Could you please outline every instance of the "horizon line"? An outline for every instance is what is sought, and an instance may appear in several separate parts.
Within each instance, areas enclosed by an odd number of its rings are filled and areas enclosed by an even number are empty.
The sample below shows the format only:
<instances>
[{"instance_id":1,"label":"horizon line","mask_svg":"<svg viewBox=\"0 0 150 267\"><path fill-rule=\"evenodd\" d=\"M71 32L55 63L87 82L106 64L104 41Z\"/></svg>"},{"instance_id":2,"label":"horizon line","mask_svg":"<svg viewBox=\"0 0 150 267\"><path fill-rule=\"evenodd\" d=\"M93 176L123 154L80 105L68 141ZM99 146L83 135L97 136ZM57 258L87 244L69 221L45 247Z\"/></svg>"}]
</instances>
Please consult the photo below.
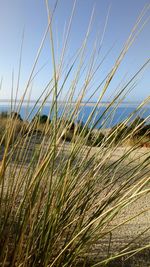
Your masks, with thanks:
<instances>
[{"instance_id":1,"label":"horizon line","mask_svg":"<svg viewBox=\"0 0 150 267\"><path fill-rule=\"evenodd\" d=\"M16 99L18 100L12 99L14 100L8 99L0 99L0 103L18 103L22 100L20 99ZM36 103L37 101L37 105L39 103L43 103L43 100L38 100L40 101L34 100L35 99L29 100L25 99L22 103L22 104L27 103ZM128 100L130 101L123 101L119 103L122 104L130 104L128 103L134 104L142 102L144 100L139 101L141 100L136 101L132 101ZM85 104L95 104L98 102L96 101L91 101L87 102L87 100L83 101L82 100L81 105L82 103ZM111 101L102 101L98 104L104 104L111 103ZM44 104L49 104L53 102L52 100L48 100L44 102L46 103ZM66 103L67 101L58 100L57 103ZM76 101L70 101L72 102L68 102L68 104L71 103L69 104L74 104L78 102ZM116 100L114 103L118 103Z\"/></svg>"}]
</instances>

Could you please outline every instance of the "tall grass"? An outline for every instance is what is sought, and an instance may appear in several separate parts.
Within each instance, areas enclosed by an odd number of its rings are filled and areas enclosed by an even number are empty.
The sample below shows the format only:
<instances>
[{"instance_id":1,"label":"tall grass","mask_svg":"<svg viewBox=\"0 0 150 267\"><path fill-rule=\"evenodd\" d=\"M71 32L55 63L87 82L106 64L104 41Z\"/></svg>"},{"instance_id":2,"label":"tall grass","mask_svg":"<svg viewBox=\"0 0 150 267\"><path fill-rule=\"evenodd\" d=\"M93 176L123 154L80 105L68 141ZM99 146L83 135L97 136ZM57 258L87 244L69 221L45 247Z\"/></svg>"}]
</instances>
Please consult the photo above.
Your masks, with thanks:
<instances>
[{"instance_id":1,"label":"tall grass","mask_svg":"<svg viewBox=\"0 0 150 267\"><path fill-rule=\"evenodd\" d=\"M101 121L102 129L106 127L108 119L134 87L134 83L138 75L150 63L149 58L127 83L114 95L103 114L97 118L97 108L100 104L126 54L146 23L143 19L149 7L144 8L119 55L114 65L105 78L93 92L92 85L93 81L105 58L100 62L96 61L99 48L96 42L91 53L90 60L86 64L86 48L91 30L93 14L83 43L71 60L65 65L65 56L75 8L74 4L61 55L58 65L56 63L52 21L54 13L50 14L47 0L46 5L48 17L48 26L40 46L22 97L19 105L15 100L15 110L19 113L33 80L36 76L35 69L48 32L50 33L50 39L53 69L53 74L50 81L45 88L33 108L27 115L26 122L18 122L17 117L10 116L5 123L1 136L2 158L0 166L0 266L30 267L63 266L103 266L119 258L125 260L138 252L149 248L149 240L143 238L149 229L148 224L137 235L132 235L119 244L119 248L115 243L115 239L123 227L129 227L129 222L147 212L148 208L128 214L131 206L149 193L149 153L145 152L143 157L132 156L137 149L137 145L124 150L120 157L114 158L114 154L119 146L129 138L136 129L125 135L121 135L119 142L115 143L115 131L105 137L97 148L86 145L89 137L96 125ZM83 128L79 132L76 126L73 132L72 141L69 145L63 137L71 126L73 121L77 121L79 113L83 114L85 105L89 105L91 98L99 92L99 96ZM41 126L39 116L49 96L52 100L49 110L48 120ZM131 120L149 101L149 96L137 108L119 127L120 129L124 122L128 124ZM21 68L22 46L21 46L20 61L16 95L18 95ZM42 141L37 142L37 130L39 126L42 131ZM30 122L31 115L38 106L36 119ZM58 119L58 111L62 104L61 118ZM80 86L80 92L76 98L77 87ZM88 93L88 102L83 101ZM81 85L80 81L84 75L84 81ZM127 216L121 216L126 210ZM15 127L19 124L19 132ZM14 91L14 84L12 84L12 91ZM68 88L66 95L66 83ZM59 97L65 95L64 99ZM66 101L60 103L61 99ZM75 103L71 104L74 99Z\"/></svg>"}]
</instances>

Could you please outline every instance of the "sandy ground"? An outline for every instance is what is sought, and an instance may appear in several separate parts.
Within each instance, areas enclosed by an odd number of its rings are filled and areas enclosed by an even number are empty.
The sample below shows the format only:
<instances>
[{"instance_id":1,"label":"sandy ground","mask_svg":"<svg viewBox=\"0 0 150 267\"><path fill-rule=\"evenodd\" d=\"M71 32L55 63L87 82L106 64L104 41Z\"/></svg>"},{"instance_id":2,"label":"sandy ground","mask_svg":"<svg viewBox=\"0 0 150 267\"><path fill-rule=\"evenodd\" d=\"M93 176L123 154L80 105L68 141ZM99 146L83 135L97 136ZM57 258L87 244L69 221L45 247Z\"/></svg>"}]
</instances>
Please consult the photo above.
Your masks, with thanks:
<instances>
[{"instance_id":1,"label":"sandy ground","mask_svg":"<svg viewBox=\"0 0 150 267\"><path fill-rule=\"evenodd\" d=\"M114 251L118 251L122 249L126 246L131 242L132 243L131 248L139 248L142 246L150 245L150 192L141 197L128 206L122 209L112 222L110 229L114 228L119 225L119 229L118 227L109 234L104 237L103 241L97 242L90 254L91 259L96 260L100 258L100 255L108 255L114 254ZM122 267L120 266L129 267L150 267L150 248L135 255L127 260L123 263L119 260L109 266L118 267ZM141 162L150 156L150 149L146 148L138 148L129 153L129 155L123 164L121 172L122 172L126 169L126 165L132 161L129 168L130 168L134 165L138 166ZM118 160L126 153L132 149L131 147L122 147L120 146L114 150L109 159L110 163L116 162ZM146 168L142 171L146 171L145 179L149 178L149 182L148 187L150 187L150 164L148 164ZM94 147L96 148L92 148L91 153L93 155L99 151L99 148ZM70 149L70 145L69 144L65 146L66 151ZM125 225L120 225L123 221L127 221ZM110 247L108 248L110 237L111 239ZM139 172L139 174L142 178L142 172ZM135 217L135 218L131 220L128 219Z\"/></svg>"},{"instance_id":2,"label":"sandy ground","mask_svg":"<svg viewBox=\"0 0 150 267\"><path fill-rule=\"evenodd\" d=\"M92 261L101 257L100 255L106 256L111 255L115 251L125 247L129 243L133 240L133 246L139 247L142 245L146 245L150 244L150 193L141 197L129 206L125 207L115 218L110 226L109 225L110 229L114 228L120 224L121 224L123 220L128 222L126 224L121 226L115 230L114 230L103 239L103 242L97 243L90 252L90 257ZM150 267L150 250L145 250L145 251L135 256L131 259L129 259L123 264L120 260L115 262L114 265L109 265L115 267ZM126 164L127 163L134 159L134 164L138 165L141 161L150 155L150 149L146 148L141 148L132 151L126 160ZM114 162L116 161L129 150L132 148L130 147L119 147L115 149L110 157L110 162ZM91 148L91 155L97 153L99 148ZM150 177L150 164L147 168L147 178ZM70 150L70 144L66 143L65 147L65 151ZM128 221L131 217L135 216L140 213L142 214L138 216L131 221ZM109 240L111 240L109 248L108 246Z\"/></svg>"},{"instance_id":3,"label":"sandy ground","mask_svg":"<svg viewBox=\"0 0 150 267\"><path fill-rule=\"evenodd\" d=\"M127 207L126 207L118 214L113 222L111 227L115 227L122 223L122 221L126 221L130 218L135 216L141 213L141 214L132 220L127 222L126 224L121 226L114 231L112 233L111 237L111 241L109 249L109 254L113 253L115 248L121 249L133 240L133 247L138 247L150 244L150 193L141 197ZM113 266L120 267L120 266L135 267L150 267L150 250L145 250L131 259L129 259L123 264L119 261L120 262L115 262ZM127 163L134 159L133 164L137 165L149 156L150 156L150 149L144 148L139 148L130 153L130 154L126 160L126 164ZM110 159L111 162L115 162L127 152L132 147L118 147L113 153ZM104 255L108 249L108 239L110 239L110 234L109 236L104 238L103 247L100 243L95 247L95 251L93 251L93 256L97 257L99 249ZM148 187L150 187L150 163L147 167L147 174L144 179L149 178L149 182ZM98 149L94 147L92 153L95 153Z\"/></svg>"}]
</instances>

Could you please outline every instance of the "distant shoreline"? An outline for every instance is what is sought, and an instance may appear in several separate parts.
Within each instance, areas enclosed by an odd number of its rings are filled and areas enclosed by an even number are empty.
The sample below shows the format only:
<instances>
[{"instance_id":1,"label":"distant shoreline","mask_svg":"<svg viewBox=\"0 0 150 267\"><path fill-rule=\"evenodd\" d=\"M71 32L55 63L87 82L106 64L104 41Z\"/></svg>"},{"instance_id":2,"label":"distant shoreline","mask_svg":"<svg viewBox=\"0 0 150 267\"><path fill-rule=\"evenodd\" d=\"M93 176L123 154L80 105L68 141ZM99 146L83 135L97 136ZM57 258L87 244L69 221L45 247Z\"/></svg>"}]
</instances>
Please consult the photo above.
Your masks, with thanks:
<instances>
[{"instance_id":1,"label":"distant shoreline","mask_svg":"<svg viewBox=\"0 0 150 267\"><path fill-rule=\"evenodd\" d=\"M133 107L137 106L142 102L126 101L121 103L113 102L115 103L111 106L118 105L118 107ZM19 99L15 101L16 100L11 101L10 99L0 99L0 104L7 105L15 104L15 103L19 104L20 102L20 100ZM36 100L24 100L22 104L23 105L27 105L25 104L32 105L34 104L38 105L42 104L42 101L37 102L37 104L36 104ZM91 102L83 101L85 102L81 102L80 106L85 106L83 105L90 107L94 107L96 104L96 102ZM104 107L108 106L111 102L103 101L96 106L98 107ZM64 101L58 101L57 103L60 105L66 104L66 102ZM45 104L45 106L52 104L52 101L46 101ZM78 102L73 101L75 102L69 102L68 105L74 105ZM144 107L150 106L149 104L146 104Z\"/></svg>"}]
</instances>

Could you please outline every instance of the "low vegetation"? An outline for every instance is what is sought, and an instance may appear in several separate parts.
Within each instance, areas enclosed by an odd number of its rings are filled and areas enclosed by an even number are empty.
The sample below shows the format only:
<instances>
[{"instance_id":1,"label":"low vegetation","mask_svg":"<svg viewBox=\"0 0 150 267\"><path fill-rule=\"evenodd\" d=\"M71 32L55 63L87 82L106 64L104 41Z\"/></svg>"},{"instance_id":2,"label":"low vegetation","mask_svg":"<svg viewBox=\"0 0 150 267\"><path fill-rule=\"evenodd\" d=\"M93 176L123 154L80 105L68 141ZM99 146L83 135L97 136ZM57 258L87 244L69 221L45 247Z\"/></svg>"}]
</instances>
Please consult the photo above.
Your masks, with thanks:
<instances>
[{"instance_id":1,"label":"low vegetation","mask_svg":"<svg viewBox=\"0 0 150 267\"><path fill-rule=\"evenodd\" d=\"M150 124L146 124L144 119L137 116L133 121L128 124L127 124L123 122L113 127L112 128L109 132L108 137L109 141L112 142L112 140L114 144L120 143L121 140L126 141L121 144L124 145L128 144L132 146L133 146L136 144L141 147L144 146L149 147L150 143Z\"/></svg>"}]
</instances>

